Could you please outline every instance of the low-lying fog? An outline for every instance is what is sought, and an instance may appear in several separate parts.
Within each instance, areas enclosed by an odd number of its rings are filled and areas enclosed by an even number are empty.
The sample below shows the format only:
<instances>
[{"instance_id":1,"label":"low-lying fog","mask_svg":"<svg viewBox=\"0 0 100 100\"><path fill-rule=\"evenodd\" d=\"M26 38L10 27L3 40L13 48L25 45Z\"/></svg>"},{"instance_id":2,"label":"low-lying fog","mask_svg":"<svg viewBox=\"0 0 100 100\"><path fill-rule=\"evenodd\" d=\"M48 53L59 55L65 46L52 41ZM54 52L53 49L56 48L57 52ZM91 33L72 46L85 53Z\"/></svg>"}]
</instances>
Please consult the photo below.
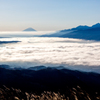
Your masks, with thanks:
<instances>
[{"instance_id":1,"label":"low-lying fog","mask_svg":"<svg viewBox=\"0 0 100 100\"><path fill-rule=\"evenodd\" d=\"M77 69L85 71L91 71L100 72L100 42L92 41L81 40L77 39L61 38L52 38L34 37L23 38L19 37L21 38L0 38L0 41L22 41L20 42L14 43L10 43L0 44L0 65L2 64L6 64L11 66L12 67L21 67L25 68L37 66L42 65L55 67L53 66L63 66L67 68L73 69Z\"/></svg>"}]
</instances>

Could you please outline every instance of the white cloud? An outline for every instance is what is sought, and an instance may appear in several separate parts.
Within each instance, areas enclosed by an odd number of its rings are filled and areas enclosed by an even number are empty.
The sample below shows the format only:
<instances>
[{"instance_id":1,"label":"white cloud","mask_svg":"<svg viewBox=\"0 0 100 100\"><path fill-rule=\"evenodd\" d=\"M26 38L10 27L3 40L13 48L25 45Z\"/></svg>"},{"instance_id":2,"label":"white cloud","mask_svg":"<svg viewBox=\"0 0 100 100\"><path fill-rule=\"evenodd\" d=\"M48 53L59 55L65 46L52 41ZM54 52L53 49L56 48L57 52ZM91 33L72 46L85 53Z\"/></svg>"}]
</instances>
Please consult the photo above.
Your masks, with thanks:
<instances>
[{"instance_id":1,"label":"white cloud","mask_svg":"<svg viewBox=\"0 0 100 100\"><path fill-rule=\"evenodd\" d=\"M92 41L88 41L76 39L60 38L3 38L0 40L4 41L8 41L17 40L22 41L22 42L11 44L6 44L0 47L0 64L8 64L14 66L27 67L31 67L37 65L42 65L55 66L64 65L65 67L72 66L76 66L74 67L69 67L75 69L84 69L89 70L93 69L94 71L94 67L96 69L100 68L97 66L100 66L100 42ZM86 67L82 68L79 66L89 66L87 69Z\"/></svg>"}]
</instances>

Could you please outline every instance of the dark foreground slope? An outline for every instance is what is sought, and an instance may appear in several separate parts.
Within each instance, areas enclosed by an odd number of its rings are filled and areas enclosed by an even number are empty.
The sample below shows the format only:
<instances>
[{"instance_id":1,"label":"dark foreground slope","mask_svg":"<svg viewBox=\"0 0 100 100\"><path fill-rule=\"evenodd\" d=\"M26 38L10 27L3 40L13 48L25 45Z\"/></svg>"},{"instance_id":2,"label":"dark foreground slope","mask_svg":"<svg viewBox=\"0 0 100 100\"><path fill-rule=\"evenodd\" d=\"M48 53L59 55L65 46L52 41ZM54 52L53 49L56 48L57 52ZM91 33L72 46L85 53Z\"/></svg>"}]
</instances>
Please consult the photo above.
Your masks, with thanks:
<instances>
[{"instance_id":1,"label":"dark foreground slope","mask_svg":"<svg viewBox=\"0 0 100 100\"><path fill-rule=\"evenodd\" d=\"M76 98L74 97L80 98L82 98L78 100L99 100L96 98L99 98L100 94L100 74L92 73L88 73L84 72L74 71L66 69L59 70L50 68L42 69L38 71L30 70L24 70L26 69L20 70L13 70L2 68L0 68L0 86L2 89L0 90L1 92L1 94L5 94L9 92L9 95L7 94L6 96L10 96L14 94L15 95L17 90L16 89L11 90L13 89L11 87L15 88L19 89L18 88L22 90L23 92L21 93L24 93L23 96L26 95L25 92L26 91L33 94L34 93L40 96L41 93L48 95L48 93L42 93L45 91L52 91L50 92L53 97L54 94L52 93L56 92L61 97L62 94L66 95L65 96L65 98L70 98L70 100L74 100ZM6 85L8 88L9 86L8 90L3 88L2 85ZM20 94L19 97L19 99L21 94ZM87 99L90 98L92 99ZM40 99L43 100L45 99ZM56 100L55 98L54 100ZM6 92L3 92L4 91ZM14 92L11 92L12 91ZM82 99L83 98L85 99Z\"/></svg>"}]
</instances>

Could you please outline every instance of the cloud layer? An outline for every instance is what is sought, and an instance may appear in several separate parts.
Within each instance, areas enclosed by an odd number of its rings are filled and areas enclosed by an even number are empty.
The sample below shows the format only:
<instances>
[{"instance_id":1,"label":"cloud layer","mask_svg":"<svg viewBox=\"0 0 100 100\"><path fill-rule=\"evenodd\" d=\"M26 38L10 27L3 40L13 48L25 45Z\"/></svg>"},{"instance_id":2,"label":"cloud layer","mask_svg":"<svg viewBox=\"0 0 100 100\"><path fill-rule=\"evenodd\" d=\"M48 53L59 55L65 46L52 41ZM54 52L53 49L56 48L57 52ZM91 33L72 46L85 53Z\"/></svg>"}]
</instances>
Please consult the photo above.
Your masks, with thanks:
<instances>
[{"instance_id":1,"label":"cloud layer","mask_svg":"<svg viewBox=\"0 0 100 100\"><path fill-rule=\"evenodd\" d=\"M33 37L35 38L3 38L0 40L5 41L22 41L22 42L10 44L4 44L0 45L0 64L7 64L13 67L26 67L24 68L31 67L40 65L53 66L64 66L68 68L78 69L90 71L93 70L98 70L100 65L100 42L92 41L88 41L76 39L60 38L39 38Z\"/></svg>"}]
</instances>

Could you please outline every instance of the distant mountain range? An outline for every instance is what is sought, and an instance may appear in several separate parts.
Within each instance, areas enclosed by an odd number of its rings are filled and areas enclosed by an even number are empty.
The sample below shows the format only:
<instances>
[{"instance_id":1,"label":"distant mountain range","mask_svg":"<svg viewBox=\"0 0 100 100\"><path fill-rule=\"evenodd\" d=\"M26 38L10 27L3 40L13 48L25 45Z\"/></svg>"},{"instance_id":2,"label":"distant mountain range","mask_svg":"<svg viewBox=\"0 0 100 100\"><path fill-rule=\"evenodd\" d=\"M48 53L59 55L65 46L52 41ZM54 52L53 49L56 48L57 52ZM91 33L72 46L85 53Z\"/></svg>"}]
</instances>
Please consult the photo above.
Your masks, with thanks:
<instances>
[{"instance_id":1,"label":"distant mountain range","mask_svg":"<svg viewBox=\"0 0 100 100\"><path fill-rule=\"evenodd\" d=\"M22 31L36 31L36 30L32 28L28 28L24 30Z\"/></svg>"},{"instance_id":2,"label":"distant mountain range","mask_svg":"<svg viewBox=\"0 0 100 100\"><path fill-rule=\"evenodd\" d=\"M85 25L86 26L79 25L81 26L77 26L76 28L67 29L63 30L61 30L52 34L47 35L49 34L43 35L40 37L56 37L69 38L85 39L86 40L100 40L100 23L98 23L90 27Z\"/></svg>"}]
</instances>

